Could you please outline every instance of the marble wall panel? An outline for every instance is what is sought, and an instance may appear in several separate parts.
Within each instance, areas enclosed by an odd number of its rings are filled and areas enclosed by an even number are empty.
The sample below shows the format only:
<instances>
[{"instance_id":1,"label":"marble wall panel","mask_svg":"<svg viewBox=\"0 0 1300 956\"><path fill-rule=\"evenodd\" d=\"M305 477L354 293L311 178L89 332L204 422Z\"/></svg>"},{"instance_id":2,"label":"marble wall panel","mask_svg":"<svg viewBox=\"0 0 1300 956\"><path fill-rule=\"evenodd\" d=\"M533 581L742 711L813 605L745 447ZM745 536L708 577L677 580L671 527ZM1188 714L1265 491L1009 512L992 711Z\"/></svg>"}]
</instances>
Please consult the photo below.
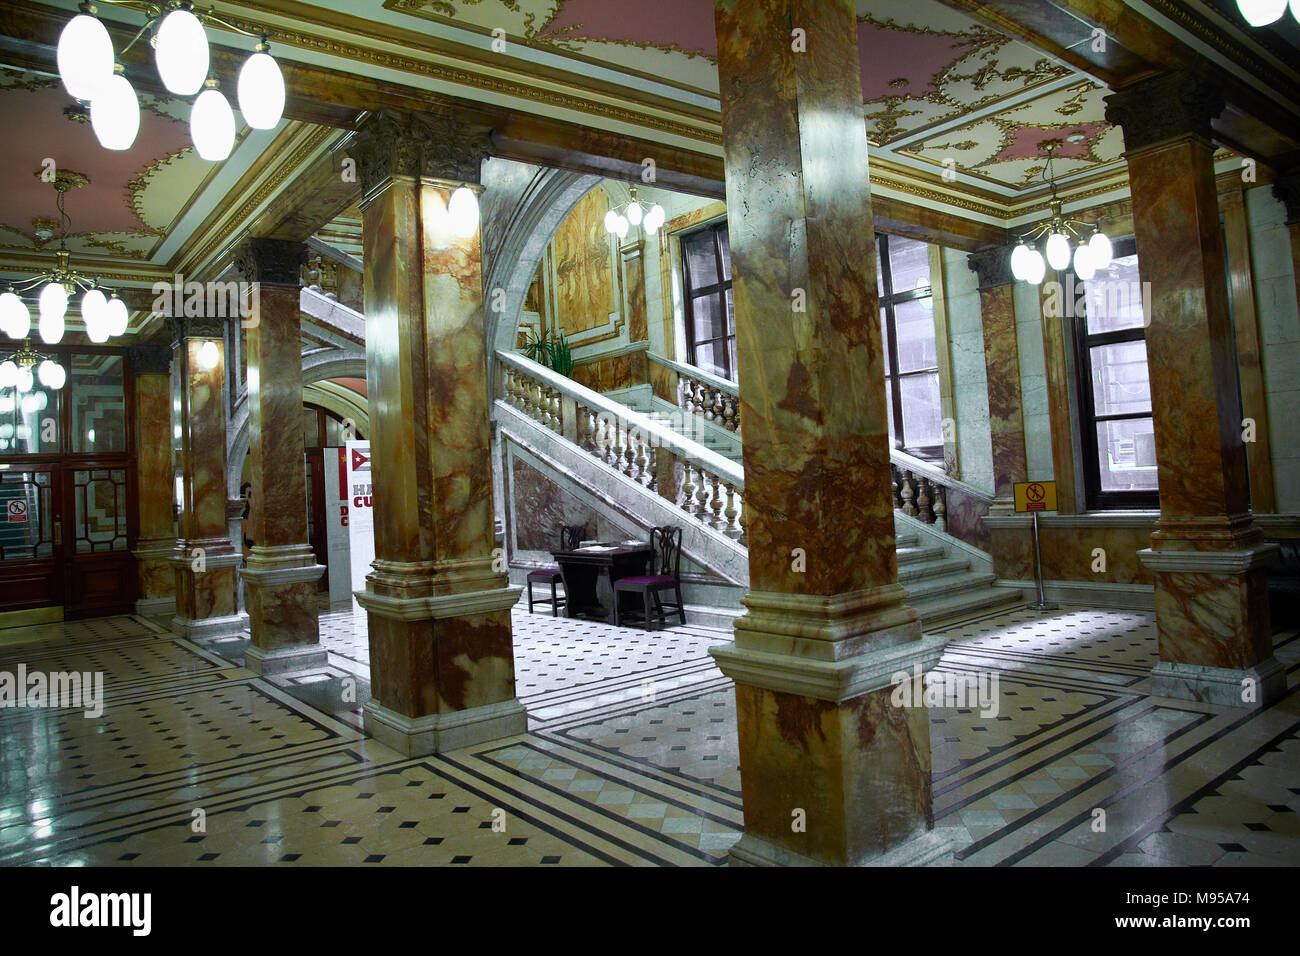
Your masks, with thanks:
<instances>
[{"instance_id":1,"label":"marble wall panel","mask_svg":"<svg viewBox=\"0 0 1300 956\"><path fill-rule=\"evenodd\" d=\"M586 357L575 363L572 375L573 380L586 387L601 393L651 382L650 365L644 350L619 355Z\"/></svg>"},{"instance_id":2,"label":"marble wall panel","mask_svg":"<svg viewBox=\"0 0 1300 956\"><path fill-rule=\"evenodd\" d=\"M1056 526L1040 521L1040 544L1044 580L1098 582L1129 584L1153 584L1153 574L1138 560L1137 551L1150 547L1150 536L1155 527L1154 518L1150 524L1131 527L1100 527ZM1032 530L1027 524L1022 527L999 527L988 531L988 549L994 558L994 570L999 577L1014 580L1034 580L1034 560ZM1093 571L1097 548L1104 550L1105 570Z\"/></svg>"},{"instance_id":3,"label":"marble wall panel","mask_svg":"<svg viewBox=\"0 0 1300 956\"><path fill-rule=\"evenodd\" d=\"M991 494L995 490L984 343L976 275L967 266L967 253L946 248L943 252L943 267L948 325L961 479Z\"/></svg>"}]
</instances>

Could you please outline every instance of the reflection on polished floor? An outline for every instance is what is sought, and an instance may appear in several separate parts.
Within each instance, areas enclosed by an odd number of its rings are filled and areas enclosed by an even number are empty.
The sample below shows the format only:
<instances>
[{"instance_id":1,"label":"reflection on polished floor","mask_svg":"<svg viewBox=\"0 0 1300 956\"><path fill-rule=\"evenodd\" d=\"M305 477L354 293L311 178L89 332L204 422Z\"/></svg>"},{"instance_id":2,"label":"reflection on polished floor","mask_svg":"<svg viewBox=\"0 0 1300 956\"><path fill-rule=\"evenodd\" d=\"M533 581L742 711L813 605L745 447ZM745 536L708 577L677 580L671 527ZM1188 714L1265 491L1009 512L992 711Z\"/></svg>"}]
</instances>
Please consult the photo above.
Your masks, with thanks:
<instances>
[{"instance_id":1,"label":"reflection on polished floor","mask_svg":"<svg viewBox=\"0 0 1300 956\"><path fill-rule=\"evenodd\" d=\"M733 693L705 650L728 636L692 625L655 633L530 614L514 612L518 691L530 712L530 733L436 757L407 759L360 735L359 710L325 714L289 692L138 617L121 617L0 631L0 669L104 671L106 702L102 718L85 718L79 710L0 709L0 863L71 865L297 864L302 865L714 865L723 863L743 824ZM1300 865L1300 644L1294 631L1276 635L1276 653L1291 675L1291 692L1275 706L1256 714L1151 697L1145 692L1156 655L1154 627L1144 612L1069 608L1047 613L1018 609L951 626L940 671L997 673L998 714L965 708L931 712L935 825L950 830L961 865ZM322 615L322 635L337 670L365 675L365 617L345 611Z\"/></svg>"}]
</instances>

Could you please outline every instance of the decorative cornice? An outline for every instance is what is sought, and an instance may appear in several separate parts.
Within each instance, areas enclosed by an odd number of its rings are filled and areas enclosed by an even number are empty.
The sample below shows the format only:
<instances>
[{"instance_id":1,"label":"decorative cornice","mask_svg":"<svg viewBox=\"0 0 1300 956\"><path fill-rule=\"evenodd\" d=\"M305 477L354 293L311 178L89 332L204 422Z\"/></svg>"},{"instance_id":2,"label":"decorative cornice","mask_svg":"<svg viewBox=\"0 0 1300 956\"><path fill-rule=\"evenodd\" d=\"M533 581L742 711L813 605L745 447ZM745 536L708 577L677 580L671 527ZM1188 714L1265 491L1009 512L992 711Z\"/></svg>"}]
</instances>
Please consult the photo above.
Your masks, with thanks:
<instances>
[{"instance_id":1,"label":"decorative cornice","mask_svg":"<svg viewBox=\"0 0 1300 956\"><path fill-rule=\"evenodd\" d=\"M218 317L168 317L167 322L172 334L173 347L177 347L183 344L185 340L190 338L219 339L223 340L230 319Z\"/></svg>"},{"instance_id":2,"label":"decorative cornice","mask_svg":"<svg viewBox=\"0 0 1300 956\"><path fill-rule=\"evenodd\" d=\"M301 271L308 259L308 248L305 243L288 240L255 237L245 240L237 249L234 256L234 264L246 281L253 283L265 283L297 287L300 282Z\"/></svg>"},{"instance_id":3,"label":"decorative cornice","mask_svg":"<svg viewBox=\"0 0 1300 956\"><path fill-rule=\"evenodd\" d=\"M1015 281L1010 265L1010 252L1003 246L994 246L971 253L967 257L967 265L978 276L978 290L983 291L1013 285Z\"/></svg>"},{"instance_id":4,"label":"decorative cornice","mask_svg":"<svg viewBox=\"0 0 1300 956\"><path fill-rule=\"evenodd\" d=\"M136 375L149 374L169 374L172 354L170 349L162 346L129 346L126 351Z\"/></svg>"},{"instance_id":5,"label":"decorative cornice","mask_svg":"<svg viewBox=\"0 0 1300 956\"><path fill-rule=\"evenodd\" d=\"M1211 121L1221 113L1226 105L1222 88L1211 79L1191 71L1177 71L1142 81L1118 93L1105 97L1107 122L1122 127L1127 152L1144 149L1176 138L1195 136L1208 140L1212 137Z\"/></svg>"},{"instance_id":6,"label":"decorative cornice","mask_svg":"<svg viewBox=\"0 0 1300 956\"><path fill-rule=\"evenodd\" d=\"M368 195L392 176L421 177L479 184L481 180L481 164L491 151L490 131L487 127L467 124L438 114L381 111L363 122L351 147L364 193Z\"/></svg>"},{"instance_id":7,"label":"decorative cornice","mask_svg":"<svg viewBox=\"0 0 1300 956\"><path fill-rule=\"evenodd\" d=\"M1285 205L1286 212L1285 222L1288 226L1300 223L1300 169L1294 169L1276 178L1272 188L1273 196Z\"/></svg>"}]
</instances>

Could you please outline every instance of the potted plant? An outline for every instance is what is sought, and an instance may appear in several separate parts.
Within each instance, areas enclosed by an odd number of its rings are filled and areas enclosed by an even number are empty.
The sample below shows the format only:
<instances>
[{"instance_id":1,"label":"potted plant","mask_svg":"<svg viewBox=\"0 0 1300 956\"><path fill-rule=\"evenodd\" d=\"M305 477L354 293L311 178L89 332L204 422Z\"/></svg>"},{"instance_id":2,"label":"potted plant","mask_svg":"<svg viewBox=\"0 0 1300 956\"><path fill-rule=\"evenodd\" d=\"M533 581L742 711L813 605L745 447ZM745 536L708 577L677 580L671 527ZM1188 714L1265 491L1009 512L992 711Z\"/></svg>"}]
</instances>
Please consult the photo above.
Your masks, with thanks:
<instances>
[{"instance_id":1,"label":"potted plant","mask_svg":"<svg viewBox=\"0 0 1300 956\"><path fill-rule=\"evenodd\" d=\"M540 336L530 333L531 340L524 347L524 354L534 361L570 378L574 364L571 349L563 330L550 330Z\"/></svg>"}]
</instances>

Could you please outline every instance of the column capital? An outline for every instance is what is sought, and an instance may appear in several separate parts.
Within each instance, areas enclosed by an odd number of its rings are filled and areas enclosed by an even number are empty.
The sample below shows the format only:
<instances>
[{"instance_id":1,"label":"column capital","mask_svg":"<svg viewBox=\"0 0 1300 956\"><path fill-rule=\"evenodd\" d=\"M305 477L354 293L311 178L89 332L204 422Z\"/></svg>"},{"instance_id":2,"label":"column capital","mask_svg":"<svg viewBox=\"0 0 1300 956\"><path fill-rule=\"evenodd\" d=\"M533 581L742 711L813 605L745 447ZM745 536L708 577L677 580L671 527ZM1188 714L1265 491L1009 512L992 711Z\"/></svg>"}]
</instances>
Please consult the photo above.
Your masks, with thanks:
<instances>
[{"instance_id":1,"label":"column capital","mask_svg":"<svg viewBox=\"0 0 1300 956\"><path fill-rule=\"evenodd\" d=\"M1004 286L1014 285L1015 279L1010 266L1010 250L1004 246L988 247L969 254L967 260L968 267L977 274L979 291L983 291Z\"/></svg>"},{"instance_id":2,"label":"column capital","mask_svg":"<svg viewBox=\"0 0 1300 956\"><path fill-rule=\"evenodd\" d=\"M1126 151L1131 152L1153 146L1166 141L1190 136L1211 139L1211 123L1224 109L1225 101L1221 86L1205 75L1191 71L1177 71L1144 80L1124 90L1105 97L1105 119L1113 125L1122 127Z\"/></svg>"},{"instance_id":3,"label":"column capital","mask_svg":"<svg viewBox=\"0 0 1300 956\"><path fill-rule=\"evenodd\" d=\"M408 113L381 111L364 121L358 131L352 147L365 195L369 194L392 176L423 177L478 184L481 180L481 163L492 151L488 127L466 123L448 116L426 113Z\"/></svg>"},{"instance_id":4,"label":"column capital","mask_svg":"<svg viewBox=\"0 0 1300 956\"><path fill-rule=\"evenodd\" d=\"M279 239L252 237L240 244L235 253L234 264L247 282L299 286L301 271L308 258L308 250L305 243Z\"/></svg>"},{"instance_id":5,"label":"column capital","mask_svg":"<svg viewBox=\"0 0 1300 956\"><path fill-rule=\"evenodd\" d=\"M1277 177L1272 186L1272 191L1275 198L1284 204L1286 212L1285 222L1288 226L1300 223L1300 167Z\"/></svg>"},{"instance_id":6,"label":"column capital","mask_svg":"<svg viewBox=\"0 0 1300 956\"><path fill-rule=\"evenodd\" d=\"M135 375L152 374L169 374L172 354L169 348L162 346L149 346L140 345L128 347L126 351L131 360Z\"/></svg>"},{"instance_id":7,"label":"column capital","mask_svg":"<svg viewBox=\"0 0 1300 956\"><path fill-rule=\"evenodd\" d=\"M197 317L170 317L166 320L172 333L173 347L181 345L186 339L193 338L216 339L224 340L225 332L230 320L224 317L214 317L201 316Z\"/></svg>"}]
</instances>

